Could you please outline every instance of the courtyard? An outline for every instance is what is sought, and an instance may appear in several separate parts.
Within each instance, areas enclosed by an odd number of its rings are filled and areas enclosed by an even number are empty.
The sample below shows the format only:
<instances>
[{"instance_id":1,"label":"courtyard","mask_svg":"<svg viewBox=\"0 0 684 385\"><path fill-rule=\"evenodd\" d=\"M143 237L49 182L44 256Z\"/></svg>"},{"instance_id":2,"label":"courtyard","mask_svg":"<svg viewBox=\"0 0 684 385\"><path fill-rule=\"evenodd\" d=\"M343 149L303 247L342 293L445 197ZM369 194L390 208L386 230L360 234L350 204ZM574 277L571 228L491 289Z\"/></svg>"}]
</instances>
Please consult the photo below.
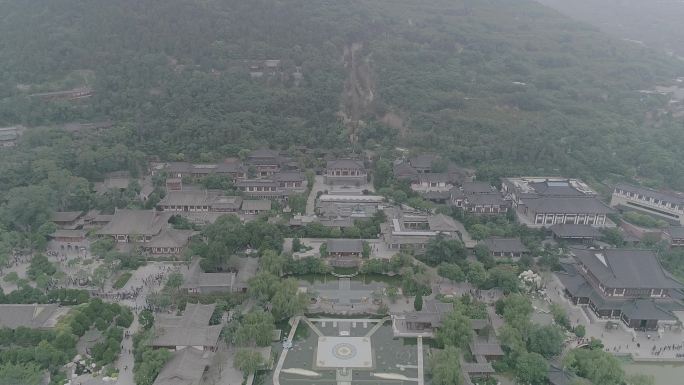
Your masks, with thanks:
<instances>
[{"instance_id":1,"label":"courtyard","mask_svg":"<svg viewBox=\"0 0 684 385\"><path fill-rule=\"evenodd\" d=\"M394 338L388 318L379 319L315 318L301 317L291 333L293 337L290 348L286 342L281 356L282 365L277 366L272 377L265 383L275 385L293 385L306 384L331 385L382 384L386 385L417 384L422 385L424 354L422 341L399 339Z\"/></svg>"}]
</instances>

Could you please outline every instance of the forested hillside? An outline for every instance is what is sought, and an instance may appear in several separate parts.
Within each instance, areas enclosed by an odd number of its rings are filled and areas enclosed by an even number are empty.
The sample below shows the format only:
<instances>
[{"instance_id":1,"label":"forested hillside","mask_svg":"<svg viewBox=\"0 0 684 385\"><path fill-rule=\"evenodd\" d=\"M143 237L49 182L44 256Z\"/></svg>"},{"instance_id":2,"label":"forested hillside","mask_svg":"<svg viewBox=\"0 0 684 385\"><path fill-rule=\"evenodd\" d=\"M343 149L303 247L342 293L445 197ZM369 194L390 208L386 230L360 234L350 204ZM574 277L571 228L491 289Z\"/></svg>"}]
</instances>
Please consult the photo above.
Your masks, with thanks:
<instances>
[{"instance_id":1,"label":"forested hillside","mask_svg":"<svg viewBox=\"0 0 684 385\"><path fill-rule=\"evenodd\" d=\"M29 127L74 122L113 120L115 133L111 134L132 158L155 154L163 158L216 159L262 145L287 148L293 145L343 149L351 146L347 129L355 130L353 149L384 149L396 146L437 150L459 163L478 168L482 178L521 173L561 173L596 181L637 178L649 184L684 188L684 132L682 124L667 116L652 120L650 113L667 102L665 97L638 93L683 75L682 64L648 49L614 39L531 1L477 0L319 0L165 0L29 0L0 2L0 125L24 124ZM30 94L86 86L93 87L94 96L80 101L46 101ZM282 60L276 75L250 76L251 67L268 59ZM351 109L355 112L346 124L338 117ZM356 93L367 99L352 109ZM67 167L78 176L85 176L72 163ZM344 53L358 47L351 62ZM14 159L1 167L19 167Z\"/></svg>"}]
</instances>

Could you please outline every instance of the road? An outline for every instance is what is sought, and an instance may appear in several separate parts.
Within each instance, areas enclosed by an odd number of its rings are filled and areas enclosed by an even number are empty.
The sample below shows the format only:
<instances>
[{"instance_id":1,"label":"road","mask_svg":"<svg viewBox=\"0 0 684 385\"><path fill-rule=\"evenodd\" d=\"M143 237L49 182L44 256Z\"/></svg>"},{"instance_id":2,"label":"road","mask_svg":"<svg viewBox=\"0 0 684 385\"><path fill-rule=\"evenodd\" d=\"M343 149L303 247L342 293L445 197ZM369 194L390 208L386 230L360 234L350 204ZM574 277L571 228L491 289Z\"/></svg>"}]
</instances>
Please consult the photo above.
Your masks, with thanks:
<instances>
[{"instance_id":1,"label":"road","mask_svg":"<svg viewBox=\"0 0 684 385\"><path fill-rule=\"evenodd\" d=\"M306 211L306 215L315 215L315 203L317 196L318 191L326 191L329 187L324 183L325 181L324 176L316 175L315 177L314 184L309 195L307 199Z\"/></svg>"}]
</instances>

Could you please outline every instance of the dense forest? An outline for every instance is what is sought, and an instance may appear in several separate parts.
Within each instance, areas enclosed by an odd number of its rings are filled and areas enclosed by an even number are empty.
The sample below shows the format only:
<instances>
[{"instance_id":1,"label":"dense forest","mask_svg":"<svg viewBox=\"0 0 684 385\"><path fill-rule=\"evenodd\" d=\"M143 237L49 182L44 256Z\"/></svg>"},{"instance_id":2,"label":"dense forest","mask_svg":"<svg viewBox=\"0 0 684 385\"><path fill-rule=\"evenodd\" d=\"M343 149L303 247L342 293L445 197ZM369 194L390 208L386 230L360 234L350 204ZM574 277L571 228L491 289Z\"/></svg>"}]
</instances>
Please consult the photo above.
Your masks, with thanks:
<instances>
[{"instance_id":1,"label":"dense forest","mask_svg":"<svg viewBox=\"0 0 684 385\"><path fill-rule=\"evenodd\" d=\"M651 113L668 102L666 96L638 93L684 74L684 63L639 46L614 39L531 1L471 0L431 0L418 3L407 0L325 0L314 2L299 0L205 0L132 1L36 0L0 2L0 125L51 126L73 122L113 121L115 125L109 134L128 163L150 154L167 159L216 159L262 145L286 148L295 145L335 149L374 150L398 146L439 151L460 164L477 167L482 178L495 178L503 174L542 173L584 177L593 183L634 178L648 185L684 188L684 169L678 166L684 158L684 125L667 115L655 119ZM364 78L364 85L351 83L350 88L365 88L367 100L351 124L358 131L350 145L348 127L339 117L350 97L343 97L351 66ZM91 177L84 162L101 163L95 143L87 143L84 152L56 163L79 177ZM94 96L77 101L45 100L32 94L90 86ZM258 77L249 76L254 65L269 59L281 60L276 72ZM26 168L30 161L14 155L1 166ZM348 63L345 53L354 46L359 67ZM60 134L60 139L78 147L82 144ZM24 141L46 141L28 134ZM40 143L61 152L56 143Z\"/></svg>"}]
</instances>

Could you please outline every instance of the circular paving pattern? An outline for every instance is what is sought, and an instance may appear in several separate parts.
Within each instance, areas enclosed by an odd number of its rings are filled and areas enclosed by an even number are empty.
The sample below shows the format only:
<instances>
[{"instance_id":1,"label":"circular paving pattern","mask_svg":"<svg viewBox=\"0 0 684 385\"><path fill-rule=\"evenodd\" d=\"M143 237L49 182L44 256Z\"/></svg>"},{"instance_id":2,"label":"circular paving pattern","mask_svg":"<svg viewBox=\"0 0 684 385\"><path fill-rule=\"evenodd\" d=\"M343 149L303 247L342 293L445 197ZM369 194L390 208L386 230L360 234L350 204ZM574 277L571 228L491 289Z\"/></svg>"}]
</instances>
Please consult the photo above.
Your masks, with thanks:
<instances>
[{"instance_id":1,"label":"circular paving pattern","mask_svg":"<svg viewBox=\"0 0 684 385\"><path fill-rule=\"evenodd\" d=\"M333 346L332 352L335 357L339 359L346 360L350 359L356 356L357 352L356 348L354 345L347 343L340 343Z\"/></svg>"}]
</instances>

